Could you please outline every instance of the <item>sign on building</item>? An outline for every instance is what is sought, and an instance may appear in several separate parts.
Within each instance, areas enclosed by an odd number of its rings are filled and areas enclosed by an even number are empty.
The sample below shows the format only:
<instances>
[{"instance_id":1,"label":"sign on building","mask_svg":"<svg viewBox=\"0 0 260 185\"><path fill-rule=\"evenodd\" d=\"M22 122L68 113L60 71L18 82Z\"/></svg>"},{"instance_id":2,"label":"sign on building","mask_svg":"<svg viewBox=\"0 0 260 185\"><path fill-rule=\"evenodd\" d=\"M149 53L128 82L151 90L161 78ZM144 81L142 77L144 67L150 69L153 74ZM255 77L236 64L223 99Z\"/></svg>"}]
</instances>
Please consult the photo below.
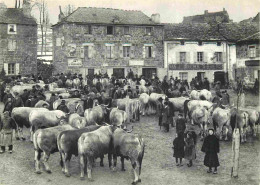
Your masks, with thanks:
<instances>
[{"instance_id":1,"label":"sign on building","mask_svg":"<svg viewBox=\"0 0 260 185\"><path fill-rule=\"evenodd\" d=\"M129 60L129 66L143 66L144 65L144 61L142 60Z\"/></svg>"},{"instance_id":2,"label":"sign on building","mask_svg":"<svg viewBox=\"0 0 260 185\"><path fill-rule=\"evenodd\" d=\"M76 58L71 59L73 58L69 59L68 60L68 66L71 67L75 67L82 66L82 59Z\"/></svg>"},{"instance_id":3,"label":"sign on building","mask_svg":"<svg viewBox=\"0 0 260 185\"><path fill-rule=\"evenodd\" d=\"M223 70L223 64L169 64L169 69L172 70Z\"/></svg>"}]
</instances>

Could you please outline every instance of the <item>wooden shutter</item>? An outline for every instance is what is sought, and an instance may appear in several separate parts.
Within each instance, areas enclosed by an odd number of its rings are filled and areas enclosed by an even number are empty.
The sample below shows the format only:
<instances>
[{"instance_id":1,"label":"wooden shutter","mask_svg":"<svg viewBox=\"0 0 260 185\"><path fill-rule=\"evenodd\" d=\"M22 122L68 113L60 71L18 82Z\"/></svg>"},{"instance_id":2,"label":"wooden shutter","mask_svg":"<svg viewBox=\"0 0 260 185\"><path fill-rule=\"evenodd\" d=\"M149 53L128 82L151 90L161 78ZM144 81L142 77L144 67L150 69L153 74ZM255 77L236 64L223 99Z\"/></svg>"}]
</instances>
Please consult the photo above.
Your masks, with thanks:
<instances>
[{"instance_id":1,"label":"wooden shutter","mask_svg":"<svg viewBox=\"0 0 260 185\"><path fill-rule=\"evenodd\" d=\"M6 74L7 76L8 74L8 63L4 63L4 70Z\"/></svg>"},{"instance_id":2,"label":"wooden shutter","mask_svg":"<svg viewBox=\"0 0 260 185\"><path fill-rule=\"evenodd\" d=\"M155 51L156 47L154 45L152 48L152 58L155 58Z\"/></svg>"},{"instance_id":3,"label":"wooden shutter","mask_svg":"<svg viewBox=\"0 0 260 185\"><path fill-rule=\"evenodd\" d=\"M197 59L197 52L192 53L195 55L193 57L194 63L198 62Z\"/></svg>"},{"instance_id":4,"label":"wooden shutter","mask_svg":"<svg viewBox=\"0 0 260 185\"><path fill-rule=\"evenodd\" d=\"M123 46L121 46L123 45L119 46L119 54L120 58L123 58Z\"/></svg>"},{"instance_id":5,"label":"wooden shutter","mask_svg":"<svg viewBox=\"0 0 260 185\"><path fill-rule=\"evenodd\" d=\"M191 63L190 60L190 52L186 52L186 63Z\"/></svg>"},{"instance_id":6,"label":"wooden shutter","mask_svg":"<svg viewBox=\"0 0 260 185\"><path fill-rule=\"evenodd\" d=\"M147 57L146 56L146 48L147 47L143 46L143 58Z\"/></svg>"},{"instance_id":7,"label":"wooden shutter","mask_svg":"<svg viewBox=\"0 0 260 185\"><path fill-rule=\"evenodd\" d=\"M111 46L111 58L114 58L114 46Z\"/></svg>"},{"instance_id":8,"label":"wooden shutter","mask_svg":"<svg viewBox=\"0 0 260 185\"><path fill-rule=\"evenodd\" d=\"M222 55L222 62L226 62L226 52L223 52Z\"/></svg>"},{"instance_id":9,"label":"wooden shutter","mask_svg":"<svg viewBox=\"0 0 260 185\"><path fill-rule=\"evenodd\" d=\"M207 52L203 52L203 62L207 63L208 61L208 53Z\"/></svg>"},{"instance_id":10,"label":"wooden shutter","mask_svg":"<svg viewBox=\"0 0 260 185\"><path fill-rule=\"evenodd\" d=\"M180 52L176 52L175 56L176 54L176 64L179 63L180 63Z\"/></svg>"},{"instance_id":11,"label":"wooden shutter","mask_svg":"<svg viewBox=\"0 0 260 185\"><path fill-rule=\"evenodd\" d=\"M8 39L8 51L12 51L12 40L10 39Z\"/></svg>"},{"instance_id":12,"label":"wooden shutter","mask_svg":"<svg viewBox=\"0 0 260 185\"><path fill-rule=\"evenodd\" d=\"M130 46L130 57L132 58L136 57L135 56L134 50L135 52L135 47L134 46Z\"/></svg>"},{"instance_id":13,"label":"wooden shutter","mask_svg":"<svg viewBox=\"0 0 260 185\"><path fill-rule=\"evenodd\" d=\"M20 71L19 64L20 63L16 63L15 66L15 74L18 75Z\"/></svg>"},{"instance_id":14,"label":"wooden shutter","mask_svg":"<svg viewBox=\"0 0 260 185\"><path fill-rule=\"evenodd\" d=\"M145 57L148 58L149 58L149 47L145 47Z\"/></svg>"},{"instance_id":15,"label":"wooden shutter","mask_svg":"<svg viewBox=\"0 0 260 185\"><path fill-rule=\"evenodd\" d=\"M84 58L84 47L83 45L80 49L80 58Z\"/></svg>"}]
</instances>

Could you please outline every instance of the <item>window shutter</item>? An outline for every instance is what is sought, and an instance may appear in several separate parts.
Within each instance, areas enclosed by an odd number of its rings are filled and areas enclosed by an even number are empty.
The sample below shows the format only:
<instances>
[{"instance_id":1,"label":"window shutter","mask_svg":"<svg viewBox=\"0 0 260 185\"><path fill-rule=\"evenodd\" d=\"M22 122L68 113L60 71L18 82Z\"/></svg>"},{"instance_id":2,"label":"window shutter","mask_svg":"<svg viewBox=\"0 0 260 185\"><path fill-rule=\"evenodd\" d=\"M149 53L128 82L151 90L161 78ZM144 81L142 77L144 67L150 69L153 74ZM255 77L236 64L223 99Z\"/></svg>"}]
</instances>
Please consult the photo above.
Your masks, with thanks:
<instances>
[{"instance_id":1,"label":"window shutter","mask_svg":"<svg viewBox=\"0 0 260 185\"><path fill-rule=\"evenodd\" d=\"M12 40L10 39L8 39L8 51L11 51L12 49Z\"/></svg>"},{"instance_id":2,"label":"window shutter","mask_svg":"<svg viewBox=\"0 0 260 185\"><path fill-rule=\"evenodd\" d=\"M226 52L223 52L222 55L222 62L226 62Z\"/></svg>"},{"instance_id":3,"label":"window shutter","mask_svg":"<svg viewBox=\"0 0 260 185\"><path fill-rule=\"evenodd\" d=\"M132 58L136 57L134 55L135 47L134 46L130 46L130 57Z\"/></svg>"},{"instance_id":4,"label":"window shutter","mask_svg":"<svg viewBox=\"0 0 260 185\"><path fill-rule=\"evenodd\" d=\"M111 58L114 58L114 46L111 46Z\"/></svg>"},{"instance_id":5,"label":"window shutter","mask_svg":"<svg viewBox=\"0 0 260 185\"><path fill-rule=\"evenodd\" d=\"M186 52L186 63L190 63L190 52Z\"/></svg>"},{"instance_id":6,"label":"window shutter","mask_svg":"<svg viewBox=\"0 0 260 185\"><path fill-rule=\"evenodd\" d=\"M143 47L143 58L147 57L146 56L146 49L144 45Z\"/></svg>"},{"instance_id":7,"label":"window shutter","mask_svg":"<svg viewBox=\"0 0 260 185\"><path fill-rule=\"evenodd\" d=\"M95 54L95 50L94 45L93 46L89 46L89 58L94 58Z\"/></svg>"},{"instance_id":8,"label":"window shutter","mask_svg":"<svg viewBox=\"0 0 260 185\"><path fill-rule=\"evenodd\" d=\"M80 58L84 58L84 47L81 47L80 50Z\"/></svg>"},{"instance_id":9,"label":"window shutter","mask_svg":"<svg viewBox=\"0 0 260 185\"><path fill-rule=\"evenodd\" d=\"M207 63L208 61L208 53L207 52L203 52L203 62Z\"/></svg>"},{"instance_id":10,"label":"window shutter","mask_svg":"<svg viewBox=\"0 0 260 185\"><path fill-rule=\"evenodd\" d=\"M180 52L176 52L176 64L179 63L180 63Z\"/></svg>"},{"instance_id":11,"label":"window shutter","mask_svg":"<svg viewBox=\"0 0 260 185\"><path fill-rule=\"evenodd\" d=\"M12 40L12 46L14 52L16 49L16 40Z\"/></svg>"},{"instance_id":12,"label":"window shutter","mask_svg":"<svg viewBox=\"0 0 260 185\"><path fill-rule=\"evenodd\" d=\"M145 57L148 58L149 58L149 47L145 47Z\"/></svg>"},{"instance_id":13,"label":"window shutter","mask_svg":"<svg viewBox=\"0 0 260 185\"><path fill-rule=\"evenodd\" d=\"M4 63L4 70L6 74L7 76L8 74L8 63Z\"/></svg>"},{"instance_id":14,"label":"window shutter","mask_svg":"<svg viewBox=\"0 0 260 185\"><path fill-rule=\"evenodd\" d=\"M123 46L119 46L119 54L120 58L123 58Z\"/></svg>"},{"instance_id":15,"label":"window shutter","mask_svg":"<svg viewBox=\"0 0 260 185\"><path fill-rule=\"evenodd\" d=\"M153 46L152 49L152 58L155 58L155 46Z\"/></svg>"},{"instance_id":16,"label":"window shutter","mask_svg":"<svg viewBox=\"0 0 260 185\"><path fill-rule=\"evenodd\" d=\"M195 55L193 57L194 63L198 62L197 59L197 52L192 53Z\"/></svg>"},{"instance_id":17,"label":"window shutter","mask_svg":"<svg viewBox=\"0 0 260 185\"><path fill-rule=\"evenodd\" d=\"M20 71L19 67L19 63L16 63L15 66L15 71L16 69L15 74L18 75Z\"/></svg>"}]
</instances>

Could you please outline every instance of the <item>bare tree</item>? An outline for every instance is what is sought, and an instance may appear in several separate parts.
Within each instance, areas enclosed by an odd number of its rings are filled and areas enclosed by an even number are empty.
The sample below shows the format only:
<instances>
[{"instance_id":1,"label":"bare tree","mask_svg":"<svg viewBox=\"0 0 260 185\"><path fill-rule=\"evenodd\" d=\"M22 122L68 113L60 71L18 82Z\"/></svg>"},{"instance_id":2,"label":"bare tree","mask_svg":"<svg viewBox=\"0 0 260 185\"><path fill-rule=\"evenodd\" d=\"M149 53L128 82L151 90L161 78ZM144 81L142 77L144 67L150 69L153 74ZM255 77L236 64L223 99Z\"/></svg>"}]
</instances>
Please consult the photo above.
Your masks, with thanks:
<instances>
[{"instance_id":1,"label":"bare tree","mask_svg":"<svg viewBox=\"0 0 260 185\"><path fill-rule=\"evenodd\" d=\"M69 15L76 9L74 5L69 4L65 6L64 11L64 15L67 16Z\"/></svg>"}]
</instances>

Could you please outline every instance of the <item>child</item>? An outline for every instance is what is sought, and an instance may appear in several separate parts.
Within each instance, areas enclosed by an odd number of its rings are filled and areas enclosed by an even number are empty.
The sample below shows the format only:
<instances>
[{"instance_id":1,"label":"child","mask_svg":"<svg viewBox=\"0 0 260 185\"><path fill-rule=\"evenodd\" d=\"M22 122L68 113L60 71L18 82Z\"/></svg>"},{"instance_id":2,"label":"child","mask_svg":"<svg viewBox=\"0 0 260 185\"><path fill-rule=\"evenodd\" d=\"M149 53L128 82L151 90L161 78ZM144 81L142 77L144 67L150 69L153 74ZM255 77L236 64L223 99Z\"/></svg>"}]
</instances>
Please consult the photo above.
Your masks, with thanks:
<instances>
[{"instance_id":1,"label":"child","mask_svg":"<svg viewBox=\"0 0 260 185\"><path fill-rule=\"evenodd\" d=\"M1 133L0 131L1 144L1 148L0 152L1 154L5 152L5 146L8 146L9 148L9 152L11 155L13 147L12 139L13 141L12 135L13 137L12 130L14 127L15 126L14 123L9 115L9 113L10 112L6 111L0 116L0 127Z\"/></svg>"},{"instance_id":2,"label":"child","mask_svg":"<svg viewBox=\"0 0 260 185\"><path fill-rule=\"evenodd\" d=\"M207 172L207 173L211 173L212 171L212 167L214 167L214 171L213 174L217 174L217 167L219 166L219 162L217 153L219 153L219 142L218 138L214 135L214 130L213 128L209 128L208 133L209 131L209 134L204 140L201 151L205 153L206 153L204 160L204 165L210 168L209 169Z\"/></svg>"},{"instance_id":3,"label":"child","mask_svg":"<svg viewBox=\"0 0 260 185\"><path fill-rule=\"evenodd\" d=\"M185 146L184 137L182 133L176 133L176 137L173 142L173 147L172 147L174 151L173 157L175 157L176 161L176 166L183 166L182 162L182 158L184 158L184 148ZM178 159L180 159L180 163L179 164Z\"/></svg>"},{"instance_id":4,"label":"child","mask_svg":"<svg viewBox=\"0 0 260 185\"><path fill-rule=\"evenodd\" d=\"M196 133L193 131L188 131L186 135L185 144L185 152L184 150L185 157L183 157L187 160L189 160L189 164L188 162L187 166L190 167L193 165L192 160L194 160L196 157L196 152L195 148L196 142Z\"/></svg>"}]
</instances>

